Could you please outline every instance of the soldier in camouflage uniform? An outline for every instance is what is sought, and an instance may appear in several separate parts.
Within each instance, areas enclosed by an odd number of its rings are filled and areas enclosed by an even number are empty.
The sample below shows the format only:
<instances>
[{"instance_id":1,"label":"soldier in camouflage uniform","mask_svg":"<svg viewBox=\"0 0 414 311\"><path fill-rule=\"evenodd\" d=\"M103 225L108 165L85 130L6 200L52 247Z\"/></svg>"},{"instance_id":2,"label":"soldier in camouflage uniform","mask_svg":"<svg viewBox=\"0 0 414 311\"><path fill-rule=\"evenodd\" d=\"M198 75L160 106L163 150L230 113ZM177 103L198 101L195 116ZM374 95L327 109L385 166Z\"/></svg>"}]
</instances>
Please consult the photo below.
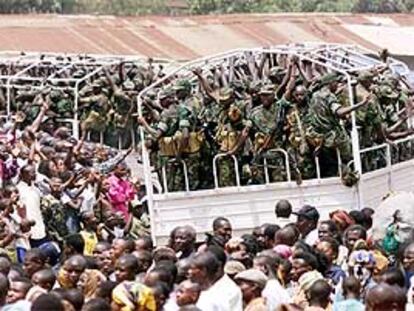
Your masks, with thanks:
<instances>
[{"instance_id":1,"label":"soldier in camouflage uniform","mask_svg":"<svg viewBox=\"0 0 414 311\"><path fill-rule=\"evenodd\" d=\"M251 169L252 178L250 183L255 184L261 184L265 182L265 158L267 163L267 171L269 174L269 182L286 181L286 167L283 154L270 152L270 150L282 147L283 123L284 120L282 111L285 107L276 103L274 86L269 84L262 87L259 93L260 97L261 105L253 109L250 118L252 123L253 155L253 159Z\"/></svg>"},{"instance_id":2,"label":"soldier in camouflage uniform","mask_svg":"<svg viewBox=\"0 0 414 311\"><path fill-rule=\"evenodd\" d=\"M92 84L92 88L91 92L86 91L88 95L84 96L79 99L79 104L81 112L81 120L82 120L86 130L90 130L98 132L103 132L108 124L108 113L110 109L109 99L107 95L102 91L103 85L100 81L96 81Z\"/></svg>"},{"instance_id":3,"label":"soldier in camouflage uniform","mask_svg":"<svg viewBox=\"0 0 414 311\"><path fill-rule=\"evenodd\" d=\"M286 140L286 147L289 157L293 175L299 185L303 179L310 179L315 177L315 162L306 137L305 121L308 116L309 99L308 92L304 85L298 85L292 89L289 87L284 96L283 100L289 101L289 107L286 114L286 124L285 128Z\"/></svg>"},{"instance_id":4,"label":"soldier in camouflage uniform","mask_svg":"<svg viewBox=\"0 0 414 311\"><path fill-rule=\"evenodd\" d=\"M195 190L199 188L201 180L200 179L200 152L204 139L203 132L199 126L198 117L200 110L200 106L198 100L191 95L191 84L185 80L180 80L174 87L178 101L178 107L179 129L175 135L178 145L178 151L179 155L185 163L187 167L188 179L190 190Z\"/></svg>"},{"instance_id":5,"label":"soldier in camouflage uniform","mask_svg":"<svg viewBox=\"0 0 414 311\"><path fill-rule=\"evenodd\" d=\"M344 107L339 104L338 99L336 95L341 77L335 73L329 73L322 77L320 83L321 89L315 92L312 96L310 103L308 116L306 120L306 135L309 142L315 149L315 154L327 156L320 160L321 168L321 172L324 173L324 177L335 176L337 171L336 167L331 163L336 163L336 150L339 150L343 163L346 164L351 158L351 141L345 128L341 123L341 118L345 117L350 113L360 108L368 103L368 98L352 106ZM354 177L352 182L356 182Z\"/></svg>"},{"instance_id":6,"label":"soldier in camouflage uniform","mask_svg":"<svg viewBox=\"0 0 414 311\"><path fill-rule=\"evenodd\" d=\"M356 111L356 119L357 123L360 127L359 133L360 135L359 140L361 148L366 148L372 146L374 143L383 144L383 133L382 129L383 125L383 112L379 104L378 98L373 91L378 87L374 83L375 75L369 71L364 71L359 74L357 80L358 83L355 89L355 99L357 102L368 96L370 99L367 105ZM384 150L374 150L374 151L363 153L361 155L362 168L363 172L368 171L378 168L384 161Z\"/></svg>"},{"instance_id":7,"label":"soldier in camouflage uniform","mask_svg":"<svg viewBox=\"0 0 414 311\"><path fill-rule=\"evenodd\" d=\"M408 128L406 120L410 117L412 109L411 105L408 101L404 103L405 97L400 95L401 93L396 92L389 84L383 82L377 90L377 94L379 101L379 105L383 111L383 120L382 125L384 136L384 140L393 140L407 137L408 135L412 134L412 128ZM393 157L392 161L395 163L411 157L412 152L411 150L411 142L405 142L407 143L402 143L398 146L393 146Z\"/></svg>"},{"instance_id":8,"label":"soldier in camouflage uniform","mask_svg":"<svg viewBox=\"0 0 414 311\"><path fill-rule=\"evenodd\" d=\"M54 112L60 117L65 118L70 118L72 117L73 109L73 103L67 94L66 95L63 91L57 90L52 90L50 93L51 107L50 109Z\"/></svg>"},{"instance_id":9,"label":"soldier in camouflage uniform","mask_svg":"<svg viewBox=\"0 0 414 311\"><path fill-rule=\"evenodd\" d=\"M144 127L145 131L157 141L158 147L158 159L157 164L159 175L163 181L163 177L162 170L165 166L166 178L165 182L169 191L184 191L184 182L181 162L177 160L178 150L178 146L174 136L178 130L179 122L177 107L174 97L174 91L170 88L162 90L159 94L160 103L163 109L156 124L152 128L148 123L144 117L138 117L138 123Z\"/></svg>"},{"instance_id":10,"label":"soldier in camouflage uniform","mask_svg":"<svg viewBox=\"0 0 414 311\"><path fill-rule=\"evenodd\" d=\"M236 177L235 172L236 168L239 172L242 165L243 156L249 148L245 144L248 139L248 133L251 126L251 121L246 118L246 102L236 101L234 97L234 91L229 88L224 88L220 90L218 99L219 111L217 122L218 124L215 139L217 145L220 153L228 154L228 156L219 158L217 162L218 171L219 187L226 187L236 185ZM233 155L237 158L239 167L234 167Z\"/></svg>"},{"instance_id":11,"label":"soldier in camouflage uniform","mask_svg":"<svg viewBox=\"0 0 414 311\"><path fill-rule=\"evenodd\" d=\"M217 148L215 140L215 134L217 126L219 107L218 103L212 98L208 96L203 94L202 99L202 104L200 112L197 118L203 134L204 140L201 146L200 155L200 176L204 176L200 181L200 189L206 189L213 188L214 184L212 170L213 172L213 166L212 166L214 155L217 154Z\"/></svg>"}]
</instances>

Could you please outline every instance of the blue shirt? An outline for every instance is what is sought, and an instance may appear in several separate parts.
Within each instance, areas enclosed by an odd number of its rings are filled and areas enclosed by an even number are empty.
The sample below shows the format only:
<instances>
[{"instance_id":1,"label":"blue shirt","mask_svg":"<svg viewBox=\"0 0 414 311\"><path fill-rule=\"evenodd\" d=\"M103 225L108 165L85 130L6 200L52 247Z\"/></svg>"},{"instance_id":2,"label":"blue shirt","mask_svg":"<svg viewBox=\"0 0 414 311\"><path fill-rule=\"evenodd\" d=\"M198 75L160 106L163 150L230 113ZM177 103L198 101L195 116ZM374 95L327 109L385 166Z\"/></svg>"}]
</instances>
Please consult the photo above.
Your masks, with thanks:
<instances>
[{"instance_id":1,"label":"blue shirt","mask_svg":"<svg viewBox=\"0 0 414 311\"><path fill-rule=\"evenodd\" d=\"M359 301L355 299L348 299L334 304L333 307L333 311L363 311L365 310L365 306Z\"/></svg>"},{"instance_id":2,"label":"blue shirt","mask_svg":"<svg viewBox=\"0 0 414 311\"><path fill-rule=\"evenodd\" d=\"M340 280L345 278L346 276L345 272L338 266L336 265L332 265L328 271L326 271L325 276L332 281L334 285L338 284Z\"/></svg>"}]
</instances>

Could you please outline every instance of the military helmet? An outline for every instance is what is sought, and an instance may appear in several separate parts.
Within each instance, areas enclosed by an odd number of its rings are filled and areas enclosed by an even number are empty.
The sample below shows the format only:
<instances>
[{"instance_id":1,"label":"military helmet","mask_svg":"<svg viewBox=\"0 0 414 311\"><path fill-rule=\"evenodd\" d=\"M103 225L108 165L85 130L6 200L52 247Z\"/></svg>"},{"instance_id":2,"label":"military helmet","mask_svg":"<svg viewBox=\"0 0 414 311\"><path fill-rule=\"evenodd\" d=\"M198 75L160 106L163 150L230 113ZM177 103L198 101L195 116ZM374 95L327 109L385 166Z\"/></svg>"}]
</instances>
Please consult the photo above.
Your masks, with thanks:
<instances>
[{"instance_id":1,"label":"military helmet","mask_svg":"<svg viewBox=\"0 0 414 311\"><path fill-rule=\"evenodd\" d=\"M267 85L263 85L260 89L259 94L262 95L270 95L275 94L275 89L274 85L270 84L265 84Z\"/></svg>"},{"instance_id":2,"label":"military helmet","mask_svg":"<svg viewBox=\"0 0 414 311\"><path fill-rule=\"evenodd\" d=\"M72 77L76 79L81 78L83 78L85 75L85 71L81 70L79 70L75 71L72 75Z\"/></svg>"},{"instance_id":3,"label":"military helmet","mask_svg":"<svg viewBox=\"0 0 414 311\"><path fill-rule=\"evenodd\" d=\"M219 101L226 101L230 99L234 96L234 90L232 88L226 87L225 88L221 88L219 91Z\"/></svg>"},{"instance_id":4,"label":"military helmet","mask_svg":"<svg viewBox=\"0 0 414 311\"><path fill-rule=\"evenodd\" d=\"M383 76L381 80L381 84L387 85L391 87L395 87L398 86L398 85L400 78L398 74L399 73L388 73Z\"/></svg>"},{"instance_id":5,"label":"military helmet","mask_svg":"<svg viewBox=\"0 0 414 311\"><path fill-rule=\"evenodd\" d=\"M358 82L369 81L373 79L374 78L374 74L371 71L365 70L360 72L359 73L357 78Z\"/></svg>"},{"instance_id":6,"label":"military helmet","mask_svg":"<svg viewBox=\"0 0 414 311\"><path fill-rule=\"evenodd\" d=\"M230 86L236 90L240 92L245 91L246 87L245 83L242 82L244 81L238 80L234 80L230 82Z\"/></svg>"},{"instance_id":7,"label":"military helmet","mask_svg":"<svg viewBox=\"0 0 414 311\"><path fill-rule=\"evenodd\" d=\"M63 93L59 90L55 89L51 91L49 95L51 100L54 101L58 101L63 95Z\"/></svg>"},{"instance_id":8,"label":"military helmet","mask_svg":"<svg viewBox=\"0 0 414 311\"><path fill-rule=\"evenodd\" d=\"M259 92L261 89L263 85L262 81L258 80L254 81L252 81L249 85L249 91L252 92Z\"/></svg>"},{"instance_id":9,"label":"military helmet","mask_svg":"<svg viewBox=\"0 0 414 311\"><path fill-rule=\"evenodd\" d=\"M124 90L130 91L135 89L135 85L133 81L129 80L127 80L123 82L122 86Z\"/></svg>"},{"instance_id":10,"label":"military helmet","mask_svg":"<svg viewBox=\"0 0 414 311\"><path fill-rule=\"evenodd\" d=\"M269 72L269 77L274 77L286 74L287 71L282 67L279 66L275 66L271 68Z\"/></svg>"},{"instance_id":11,"label":"military helmet","mask_svg":"<svg viewBox=\"0 0 414 311\"><path fill-rule=\"evenodd\" d=\"M191 92L191 88L192 88L190 81L185 79L182 79L177 81L173 88L174 88L175 91L185 90L183 91Z\"/></svg>"},{"instance_id":12,"label":"military helmet","mask_svg":"<svg viewBox=\"0 0 414 311\"><path fill-rule=\"evenodd\" d=\"M398 98L398 93L393 90L389 85L382 85L379 90L381 98L382 97L388 98L390 99L394 99Z\"/></svg>"},{"instance_id":13,"label":"military helmet","mask_svg":"<svg viewBox=\"0 0 414 311\"><path fill-rule=\"evenodd\" d=\"M91 88L101 88L103 87L103 83L102 80L98 79L94 80L91 86L93 87Z\"/></svg>"},{"instance_id":14,"label":"military helmet","mask_svg":"<svg viewBox=\"0 0 414 311\"><path fill-rule=\"evenodd\" d=\"M339 74L335 72L330 73L326 74L320 78L320 83L323 85L327 85L334 82L338 82L342 80L342 76Z\"/></svg>"},{"instance_id":15,"label":"military helmet","mask_svg":"<svg viewBox=\"0 0 414 311\"><path fill-rule=\"evenodd\" d=\"M165 99L169 97L173 97L175 95L174 93L174 89L171 88L171 87L167 87L163 89L158 93L158 98L161 100Z\"/></svg>"}]
</instances>

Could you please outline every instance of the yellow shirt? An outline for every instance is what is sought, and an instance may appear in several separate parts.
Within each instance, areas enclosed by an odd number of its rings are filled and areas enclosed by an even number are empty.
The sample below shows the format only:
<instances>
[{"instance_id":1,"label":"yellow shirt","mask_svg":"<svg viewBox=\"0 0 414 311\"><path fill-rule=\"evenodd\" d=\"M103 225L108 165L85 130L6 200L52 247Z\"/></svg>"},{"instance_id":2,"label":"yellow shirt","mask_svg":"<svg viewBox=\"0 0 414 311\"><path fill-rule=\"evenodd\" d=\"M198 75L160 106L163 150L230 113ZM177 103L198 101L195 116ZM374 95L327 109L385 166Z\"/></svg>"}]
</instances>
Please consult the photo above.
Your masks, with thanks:
<instances>
[{"instance_id":1,"label":"yellow shirt","mask_svg":"<svg viewBox=\"0 0 414 311\"><path fill-rule=\"evenodd\" d=\"M84 250L84 255L87 256L92 256L96 245L98 242L97 234L94 232L89 232L84 230L80 232L80 233L85 243Z\"/></svg>"}]
</instances>

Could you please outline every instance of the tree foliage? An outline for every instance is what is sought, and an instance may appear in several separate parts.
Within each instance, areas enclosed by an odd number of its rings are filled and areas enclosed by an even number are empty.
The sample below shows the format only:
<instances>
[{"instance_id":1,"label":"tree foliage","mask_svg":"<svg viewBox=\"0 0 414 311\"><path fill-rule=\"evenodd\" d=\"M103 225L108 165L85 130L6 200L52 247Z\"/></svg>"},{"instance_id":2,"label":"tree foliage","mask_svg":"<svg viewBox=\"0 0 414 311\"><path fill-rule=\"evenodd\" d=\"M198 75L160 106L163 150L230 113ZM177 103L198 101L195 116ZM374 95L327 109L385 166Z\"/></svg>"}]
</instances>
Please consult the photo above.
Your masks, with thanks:
<instances>
[{"instance_id":1,"label":"tree foliage","mask_svg":"<svg viewBox=\"0 0 414 311\"><path fill-rule=\"evenodd\" d=\"M414 0L180 0L184 5L184 10L180 10L180 14L214 14L237 13L261 13L284 12L344 12L367 13L382 13L413 12L414 8ZM96 14L132 15L155 14L172 14L176 13L176 8L167 0L0 0L0 13L54 13L75 14L79 13Z\"/></svg>"}]
</instances>

